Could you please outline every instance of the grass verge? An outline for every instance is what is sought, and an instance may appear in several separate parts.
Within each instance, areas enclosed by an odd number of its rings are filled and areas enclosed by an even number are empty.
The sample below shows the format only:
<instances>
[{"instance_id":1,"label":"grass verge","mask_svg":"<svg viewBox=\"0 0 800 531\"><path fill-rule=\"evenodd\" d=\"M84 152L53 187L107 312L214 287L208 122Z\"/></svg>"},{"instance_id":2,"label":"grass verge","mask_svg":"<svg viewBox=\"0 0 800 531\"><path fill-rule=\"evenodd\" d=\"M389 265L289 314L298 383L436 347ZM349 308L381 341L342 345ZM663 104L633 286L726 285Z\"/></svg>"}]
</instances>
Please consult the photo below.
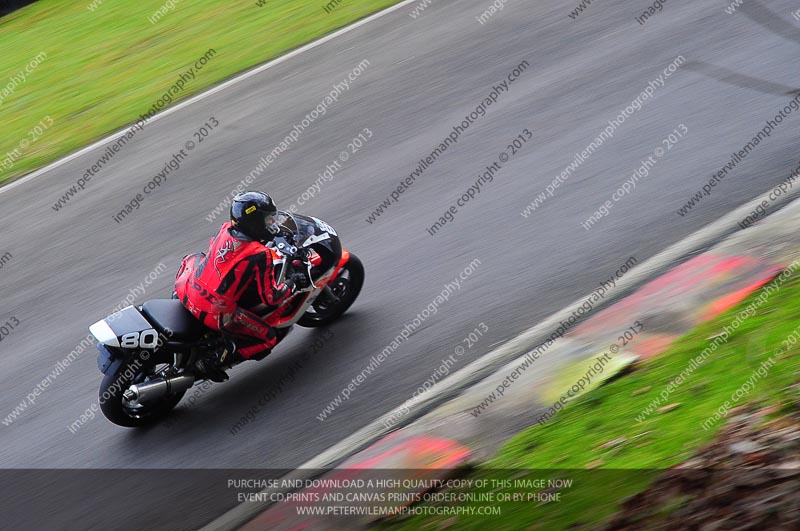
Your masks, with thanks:
<instances>
[{"instance_id":1,"label":"grass verge","mask_svg":"<svg viewBox=\"0 0 800 531\"><path fill-rule=\"evenodd\" d=\"M761 290L736 308L697 328L676 342L666 353L576 401L545 426L529 428L509 441L495 458L470 473L469 479L500 479L533 477L546 480L560 478L573 478L573 487L560 490L560 501L542 504L513 502L488 504L502 509L502 516L415 516L400 522L389 522L378 528L387 531L459 529L464 530L593 530L614 513L625 498L641 491L664 469L685 461L701 446L711 441L725 421L720 413L718 422L712 416L728 401L732 408L748 404L775 406L775 417L797 410L800 403L800 360L795 351L800 333L800 275L793 275L706 360L668 398L669 407L637 421L644 407L657 397L709 343ZM487 488L482 490L463 491L478 494L498 489Z\"/></svg>"},{"instance_id":2,"label":"grass verge","mask_svg":"<svg viewBox=\"0 0 800 531\"><path fill-rule=\"evenodd\" d=\"M130 123L148 110L176 81L177 77L211 49L216 53L173 101L184 99L239 72L273 58L395 3L399 0L344 0L329 13L322 8L327 2L311 0L267 0L260 7L255 0L222 2L215 0L140 0L133 2L114 0L42 0L0 19L0 47L3 51L0 66L0 153L7 162L0 166L0 183L33 170ZM166 5L175 6L156 18L152 18Z\"/></svg>"}]
</instances>

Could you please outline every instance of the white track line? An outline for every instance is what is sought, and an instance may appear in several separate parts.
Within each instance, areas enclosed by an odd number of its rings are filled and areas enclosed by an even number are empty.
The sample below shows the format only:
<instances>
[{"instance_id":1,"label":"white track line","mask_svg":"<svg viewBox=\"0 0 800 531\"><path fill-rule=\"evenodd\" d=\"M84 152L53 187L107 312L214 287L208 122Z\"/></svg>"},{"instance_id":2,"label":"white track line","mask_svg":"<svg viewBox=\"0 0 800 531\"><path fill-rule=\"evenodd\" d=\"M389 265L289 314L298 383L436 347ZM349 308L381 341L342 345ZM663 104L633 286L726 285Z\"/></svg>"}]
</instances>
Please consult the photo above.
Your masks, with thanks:
<instances>
[{"instance_id":1,"label":"white track line","mask_svg":"<svg viewBox=\"0 0 800 531\"><path fill-rule=\"evenodd\" d=\"M219 92L264 71L269 69L305 52L313 49L382 17L394 11L417 1L418 0L403 0L398 3L363 19L268 62L245 72L231 79L164 110L156 115L147 122L149 124ZM0 194L28 182L41 175L115 140L127 132L132 123L111 134L36 171L0 187Z\"/></svg>"}]
</instances>

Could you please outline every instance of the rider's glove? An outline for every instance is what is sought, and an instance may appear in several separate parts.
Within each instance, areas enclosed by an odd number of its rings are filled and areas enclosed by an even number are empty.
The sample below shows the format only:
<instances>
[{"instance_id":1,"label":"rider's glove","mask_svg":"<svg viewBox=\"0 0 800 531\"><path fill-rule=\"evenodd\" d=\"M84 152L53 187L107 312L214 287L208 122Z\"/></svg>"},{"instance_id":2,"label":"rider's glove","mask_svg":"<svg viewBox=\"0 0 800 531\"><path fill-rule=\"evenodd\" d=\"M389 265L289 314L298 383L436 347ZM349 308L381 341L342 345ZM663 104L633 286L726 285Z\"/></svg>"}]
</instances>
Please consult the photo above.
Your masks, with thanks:
<instances>
[{"instance_id":1,"label":"rider's glove","mask_svg":"<svg viewBox=\"0 0 800 531\"><path fill-rule=\"evenodd\" d=\"M294 272L289 277L289 281L296 285L297 289L303 289L308 288L310 284L307 275L299 272Z\"/></svg>"},{"instance_id":2,"label":"rider's glove","mask_svg":"<svg viewBox=\"0 0 800 531\"><path fill-rule=\"evenodd\" d=\"M284 284L287 288L289 293L293 293L295 292L297 288L293 280L291 279L285 279Z\"/></svg>"}]
</instances>

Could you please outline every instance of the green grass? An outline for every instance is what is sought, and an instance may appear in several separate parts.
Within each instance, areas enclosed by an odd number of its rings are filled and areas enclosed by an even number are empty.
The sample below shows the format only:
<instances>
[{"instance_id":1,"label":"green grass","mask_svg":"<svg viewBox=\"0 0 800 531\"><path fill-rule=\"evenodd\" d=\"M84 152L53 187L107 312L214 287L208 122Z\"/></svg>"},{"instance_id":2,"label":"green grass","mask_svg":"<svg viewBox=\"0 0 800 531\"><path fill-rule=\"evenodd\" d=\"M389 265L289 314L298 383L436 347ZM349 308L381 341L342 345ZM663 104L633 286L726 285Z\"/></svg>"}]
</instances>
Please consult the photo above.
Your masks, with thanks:
<instances>
[{"instance_id":1,"label":"green grass","mask_svg":"<svg viewBox=\"0 0 800 531\"><path fill-rule=\"evenodd\" d=\"M574 478L575 487L562 491L562 502L540 506L517 503L500 504L504 514L500 517L462 517L446 529L504 531L533 529L574 531L594 528L617 510L620 500L644 489L656 476L658 471L686 460L701 446L711 441L725 420L716 423L706 431L701 425L748 380L761 363L775 356L776 362L764 377L754 381L754 388L735 405L780 405L777 415L797 410L800 403L800 359L794 346L785 351L782 341L800 328L800 276L793 276L732 334L729 339L687 378L669 397L665 404L681 404L672 411L653 414L640 423L635 418L708 344L709 340L733 320L737 310L733 310L697 328L679 340L668 352L585 396L562 411L545 427L534 426L519 434L506 444L496 457L466 477L473 479L515 477L519 469L536 470L527 476L539 478ZM393 531L438 529L448 517L413 517L401 523L384 525L380 528ZM616 440L621 444L603 449L604 444ZM498 473L496 469L518 469L511 473ZM660 509L665 514L676 508L666 506ZM752 301L752 297L740 305L738 311ZM601 470L586 470L588 464Z\"/></svg>"},{"instance_id":2,"label":"green grass","mask_svg":"<svg viewBox=\"0 0 800 531\"><path fill-rule=\"evenodd\" d=\"M0 90L41 52L47 54L44 59L0 106L0 155L18 149L23 156L10 168L0 168L0 182L24 174L136 120L174 83L179 75L211 48L217 53L175 101L182 99L250 67L275 57L380 9L394 4L399 0L344 0L330 14L323 11L323 0L270 0L261 8L253 1L183 0L153 25L149 19L167 0L93 0L102 3L92 11L88 8L92 0L42 0L0 19ZM33 138L28 133L48 115L54 124L26 148L20 150L20 141Z\"/></svg>"}]
</instances>

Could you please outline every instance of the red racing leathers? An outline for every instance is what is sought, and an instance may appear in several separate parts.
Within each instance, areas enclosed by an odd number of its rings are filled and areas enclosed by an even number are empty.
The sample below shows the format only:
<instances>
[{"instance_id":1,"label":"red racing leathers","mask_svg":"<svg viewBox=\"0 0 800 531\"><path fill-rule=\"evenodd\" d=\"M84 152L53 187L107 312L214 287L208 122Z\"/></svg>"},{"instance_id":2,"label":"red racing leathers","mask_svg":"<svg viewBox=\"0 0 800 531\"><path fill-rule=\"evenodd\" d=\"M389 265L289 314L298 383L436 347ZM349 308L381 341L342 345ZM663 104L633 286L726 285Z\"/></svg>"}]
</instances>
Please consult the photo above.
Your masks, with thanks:
<instances>
[{"instance_id":1,"label":"red racing leathers","mask_svg":"<svg viewBox=\"0 0 800 531\"><path fill-rule=\"evenodd\" d=\"M273 251L260 242L238 239L231 234L231 223L225 223L212 241L206 255L199 253L185 257L176 279L175 289L179 298L190 313L210 328L238 335L248 336L260 340L257 344L237 348L237 352L246 360L275 346L276 336L270 316L263 319L250 310L257 309L262 316L275 309L293 293L291 287L285 283L277 285L273 267Z\"/></svg>"}]
</instances>

